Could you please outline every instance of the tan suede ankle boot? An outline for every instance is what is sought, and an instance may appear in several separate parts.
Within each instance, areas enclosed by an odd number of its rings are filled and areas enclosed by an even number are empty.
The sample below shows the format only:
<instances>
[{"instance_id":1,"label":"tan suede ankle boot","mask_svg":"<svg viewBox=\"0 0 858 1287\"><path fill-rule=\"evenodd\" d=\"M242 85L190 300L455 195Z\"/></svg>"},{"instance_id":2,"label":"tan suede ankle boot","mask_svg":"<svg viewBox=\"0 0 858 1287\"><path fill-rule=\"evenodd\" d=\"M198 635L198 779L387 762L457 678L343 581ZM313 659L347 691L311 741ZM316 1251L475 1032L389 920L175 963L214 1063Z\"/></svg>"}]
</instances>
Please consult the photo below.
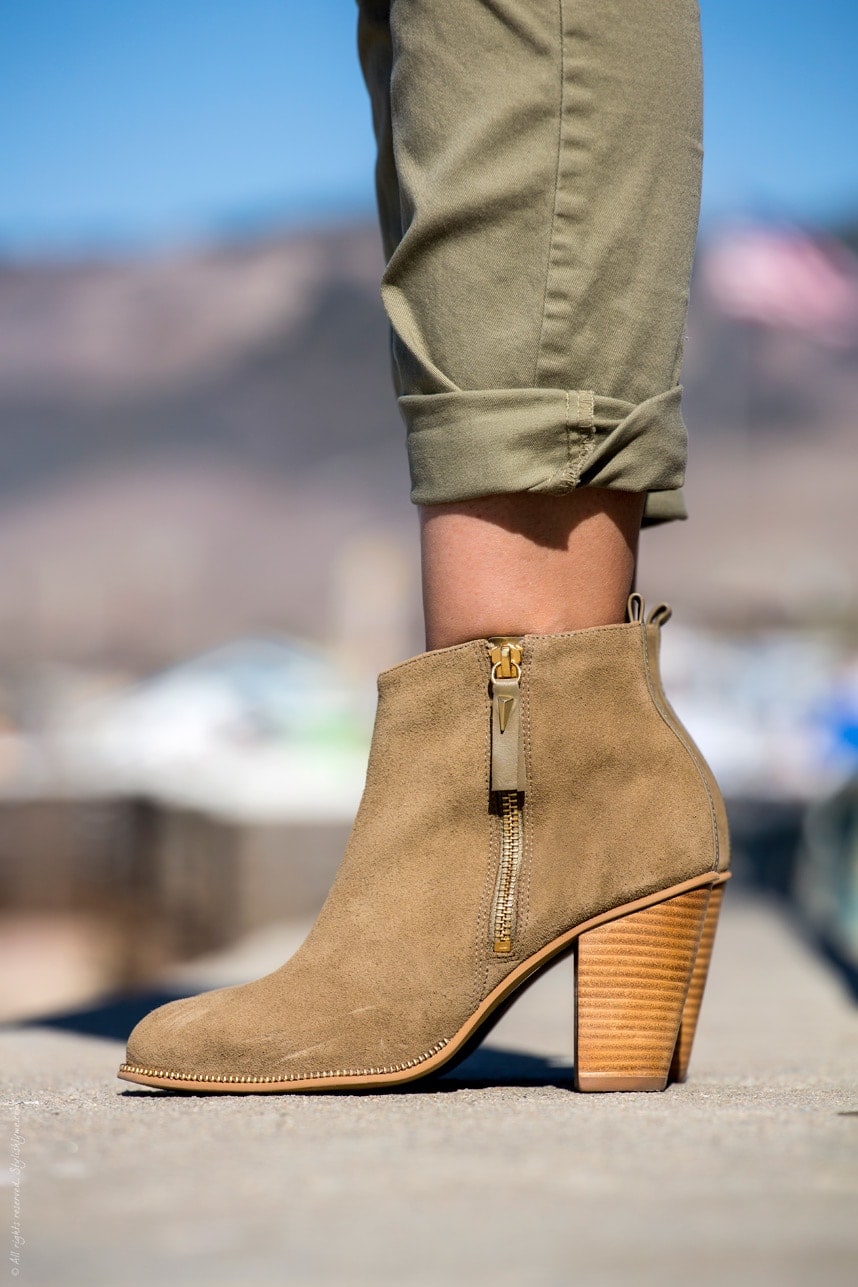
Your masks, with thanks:
<instances>
[{"instance_id":1,"label":"tan suede ankle boot","mask_svg":"<svg viewBox=\"0 0 858 1287\"><path fill-rule=\"evenodd\" d=\"M257 981L170 1003L149 1014L132 1032L120 1077L149 1086L198 1091L259 1092L391 1087L437 1072L472 1044L489 1019L534 972L574 949L576 957L576 1085L583 1090L655 1090L685 1076L729 855L724 807L711 773L664 697L658 674L658 634L670 611L658 607L645 622L641 596L631 596L628 624L518 640L478 641L421 655L382 674L365 791L344 859L323 910L304 945L283 967Z\"/></svg>"}]
</instances>

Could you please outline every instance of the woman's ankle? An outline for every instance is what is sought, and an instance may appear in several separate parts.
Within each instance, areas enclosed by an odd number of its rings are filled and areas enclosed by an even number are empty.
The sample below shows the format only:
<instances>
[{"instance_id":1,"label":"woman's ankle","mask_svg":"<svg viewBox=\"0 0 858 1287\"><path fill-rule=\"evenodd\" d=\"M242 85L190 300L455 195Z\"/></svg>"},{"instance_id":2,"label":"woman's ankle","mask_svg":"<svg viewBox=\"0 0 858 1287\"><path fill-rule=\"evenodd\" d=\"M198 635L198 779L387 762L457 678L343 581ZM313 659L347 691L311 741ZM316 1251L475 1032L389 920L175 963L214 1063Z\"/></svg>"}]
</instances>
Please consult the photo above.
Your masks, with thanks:
<instances>
[{"instance_id":1,"label":"woman's ankle","mask_svg":"<svg viewBox=\"0 0 858 1287\"><path fill-rule=\"evenodd\" d=\"M427 648L439 648L472 639L504 634L553 633L621 622L633 579L645 494L584 488L563 496L517 493L420 508L424 608Z\"/></svg>"}]
</instances>

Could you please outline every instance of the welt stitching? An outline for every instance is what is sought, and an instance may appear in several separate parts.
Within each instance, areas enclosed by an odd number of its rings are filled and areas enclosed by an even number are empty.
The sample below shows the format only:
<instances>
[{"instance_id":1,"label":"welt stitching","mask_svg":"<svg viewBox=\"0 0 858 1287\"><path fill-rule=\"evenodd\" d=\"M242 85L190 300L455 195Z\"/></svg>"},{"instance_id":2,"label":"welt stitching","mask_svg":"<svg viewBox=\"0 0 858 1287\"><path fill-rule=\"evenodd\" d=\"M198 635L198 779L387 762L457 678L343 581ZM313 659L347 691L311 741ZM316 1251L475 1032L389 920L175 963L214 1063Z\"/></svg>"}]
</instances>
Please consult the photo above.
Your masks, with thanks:
<instances>
[{"instance_id":1,"label":"welt stitching","mask_svg":"<svg viewBox=\"0 0 858 1287\"><path fill-rule=\"evenodd\" d=\"M717 871L719 866L720 850L716 812L713 798L708 783L700 765L699 760L678 728L668 717L654 691L652 681L649 660L649 649L646 624L641 622L641 642L647 686L654 706L660 717L687 754L703 786L708 802L713 838L714 861L711 869Z\"/></svg>"}]
</instances>

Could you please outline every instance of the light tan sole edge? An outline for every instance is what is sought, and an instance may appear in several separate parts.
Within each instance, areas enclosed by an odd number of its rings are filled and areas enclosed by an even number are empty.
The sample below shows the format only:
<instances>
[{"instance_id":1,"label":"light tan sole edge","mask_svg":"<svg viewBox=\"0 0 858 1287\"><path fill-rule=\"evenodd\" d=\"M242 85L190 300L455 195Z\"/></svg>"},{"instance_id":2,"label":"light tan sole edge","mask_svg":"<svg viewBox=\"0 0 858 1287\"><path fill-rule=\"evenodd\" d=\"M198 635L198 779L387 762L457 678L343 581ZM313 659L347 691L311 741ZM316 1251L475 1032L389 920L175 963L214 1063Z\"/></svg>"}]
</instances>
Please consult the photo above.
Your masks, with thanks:
<instances>
[{"instance_id":1,"label":"light tan sole edge","mask_svg":"<svg viewBox=\"0 0 858 1287\"><path fill-rule=\"evenodd\" d=\"M560 936L520 964L488 995L460 1029L410 1066L389 1071L373 1070L281 1080L246 1079L216 1080L170 1070L146 1068L123 1062L117 1074L121 1080L145 1086L180 1091L238 1094L283 1093L302 1093L341 1090L349 1091L379 1089L408 1084L441 1070L457 1053L499 1006L532 975L573 945L578 938L596 928L697 889L722 887L730 878L730 872L709 872L593 917ZM631 1085L632 1078L600 1079L600 1085L578 1085L581 1090L654 1090L662 1087L653 1085ZM623 1084L606 1084L611 1079Z\"/></svg>"}]
</instances>

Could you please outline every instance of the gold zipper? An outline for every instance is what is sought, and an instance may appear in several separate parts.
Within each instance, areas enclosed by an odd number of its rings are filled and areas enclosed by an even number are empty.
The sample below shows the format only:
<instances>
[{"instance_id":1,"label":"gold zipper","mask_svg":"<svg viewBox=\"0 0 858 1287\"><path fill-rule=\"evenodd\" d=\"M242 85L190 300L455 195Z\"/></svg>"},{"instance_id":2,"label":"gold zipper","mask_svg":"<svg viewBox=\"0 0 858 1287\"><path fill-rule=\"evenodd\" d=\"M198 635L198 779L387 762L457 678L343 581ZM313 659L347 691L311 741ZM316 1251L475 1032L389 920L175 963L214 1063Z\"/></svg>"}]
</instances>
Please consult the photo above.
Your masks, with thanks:
<instances>
[{"instance_id":1,"label":"gold zipper","mask_svg":"<svg viewBox=\"0 0 858 1287\"><path fill-rule=\"evenodd\" d=\"M491 766L491 790L497 797L501 818L501 849L492 912L492 941L494 954L508 954L512 951L518 878L523 855L523 829L522 812L525 783L520 686L522 667L521 639L496 638L490 640L492 715Z\"/></svg>"}]
</instances>

